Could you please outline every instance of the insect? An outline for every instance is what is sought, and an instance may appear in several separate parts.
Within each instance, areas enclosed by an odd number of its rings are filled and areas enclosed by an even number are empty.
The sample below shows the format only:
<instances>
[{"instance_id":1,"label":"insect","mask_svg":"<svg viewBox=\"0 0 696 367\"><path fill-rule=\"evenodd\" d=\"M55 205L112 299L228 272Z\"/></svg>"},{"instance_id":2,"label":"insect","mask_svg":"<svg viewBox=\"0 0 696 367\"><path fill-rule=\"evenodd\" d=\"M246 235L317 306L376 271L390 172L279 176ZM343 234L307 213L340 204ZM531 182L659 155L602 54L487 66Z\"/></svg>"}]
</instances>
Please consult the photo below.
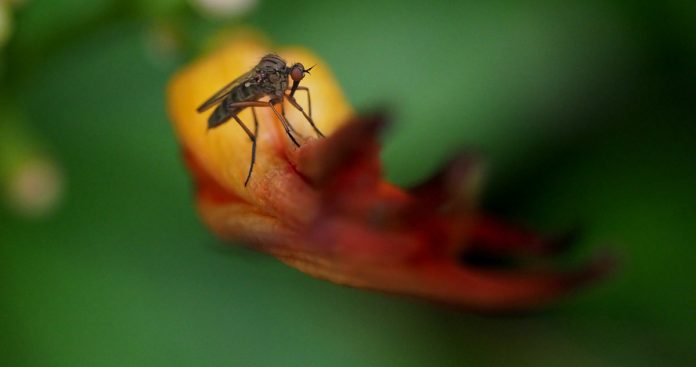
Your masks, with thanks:
<instances>
[{"instance_id":1,"label":"insect","mask_svg":"<svg viewBox=\"0 0 696 367\"><path fill-rule=\"evenodd\" d=\"M208 119L208 130L223 124L231 119L235 120L248 136L252 143L251 161L248 173L244 185L247 185L251 177L255 161L256 151L256 139L258 132L258 123L254 107L270 108L279 119L291 141L299 148L299 144L293 135L293 132L297 133L285 117L285 111L282 103L285 99L294 107L302 113L319 137L325 137L316 126L311 116L311 101L309 87L298 86L305 74L309 74L314 65L306 70L300 62L288 67L285 60L274 54L268 54L263 57L253 69L237 78L225 86L197 108L197 112L201 113L217 105L217 106ZM237 115L247 107L251 107L254 120L254 131L253 133ZM308 115L294 98L294 93L299 90L306 91L308 98ZM274 107L281 102L281 113ZM270 97L268 101L259 101L266 96ZM293 81L289 88L289 78Z\"/></svg>"}]
</instances>

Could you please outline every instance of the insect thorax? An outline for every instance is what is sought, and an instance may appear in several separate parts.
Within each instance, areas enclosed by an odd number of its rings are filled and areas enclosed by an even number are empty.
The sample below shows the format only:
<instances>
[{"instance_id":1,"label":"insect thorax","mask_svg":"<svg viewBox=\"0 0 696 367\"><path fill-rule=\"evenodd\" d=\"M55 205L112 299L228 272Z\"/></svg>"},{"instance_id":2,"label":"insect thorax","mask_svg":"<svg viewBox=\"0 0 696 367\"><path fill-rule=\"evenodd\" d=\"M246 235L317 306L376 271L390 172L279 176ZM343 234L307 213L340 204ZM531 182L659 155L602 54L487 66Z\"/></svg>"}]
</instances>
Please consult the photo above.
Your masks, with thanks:
<instances>
[{"instance_id":1,"label":"insect thorax","mask_svg":"<svg viewBox=\"0 0 696 367\"><path fill-rule=\"evenodd\" d=\"M288 86L288 75L286 63L283 59L278 56L273 54L270 54L263 57L262 59L255 68L255 84L263 94L281 97Z\"/></svg>"}]
</instances>

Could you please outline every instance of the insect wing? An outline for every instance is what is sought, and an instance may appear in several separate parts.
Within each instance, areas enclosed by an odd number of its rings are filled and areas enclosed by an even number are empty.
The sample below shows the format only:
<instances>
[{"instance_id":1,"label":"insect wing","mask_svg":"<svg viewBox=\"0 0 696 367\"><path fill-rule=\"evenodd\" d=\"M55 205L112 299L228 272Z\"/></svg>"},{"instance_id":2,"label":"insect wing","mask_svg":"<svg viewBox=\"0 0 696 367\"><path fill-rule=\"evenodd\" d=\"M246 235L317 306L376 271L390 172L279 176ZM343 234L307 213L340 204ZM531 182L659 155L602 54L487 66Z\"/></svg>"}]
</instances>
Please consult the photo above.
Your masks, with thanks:
<instances>
[{"instance_id":1,"label":"insect wing","mask_svg":"<svg viewBox=\"0 0 696 367\"><path fill-rule=\"evenodd\" d=\"M254 71L250 71L235 79L217 92L205 102L196 109L200 113L208 109L217 104L222 100L235 89L235 88L249 80L251 80L254 74Z\"/></svg>"}]
</instances>

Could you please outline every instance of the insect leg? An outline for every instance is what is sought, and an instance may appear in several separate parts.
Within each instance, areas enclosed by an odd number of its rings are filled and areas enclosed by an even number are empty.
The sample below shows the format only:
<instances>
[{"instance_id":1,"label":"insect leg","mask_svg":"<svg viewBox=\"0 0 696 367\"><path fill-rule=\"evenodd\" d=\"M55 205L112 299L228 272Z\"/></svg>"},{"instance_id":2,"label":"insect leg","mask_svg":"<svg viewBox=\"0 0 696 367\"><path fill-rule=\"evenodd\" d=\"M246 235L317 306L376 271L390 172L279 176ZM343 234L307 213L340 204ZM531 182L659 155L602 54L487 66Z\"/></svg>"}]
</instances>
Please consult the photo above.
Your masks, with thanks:
<instances>
[{"instance_id":1,"label":"insect leg","mask_svg":"<svg viewBox=\"0 0 696 367\"><path fill-rule=\"evenodd\" d=\"M254 135L257 136L258 134L258 127L259 127L256 113L254 108L252 106L251 111L252 109L252 113L254 120Z\"/></svg>"},{"instance_id":2,"label":"insect leg","mask_svg":"<svg viewBox=\"0 0 696 367\"><path fill-rule=\"evenodd\" d=\"M296 90L301 90L306 91L307 95L308 109L309 116L312 117L312 106L311 101L310 92L308 87L300 86L302 87L297 87ZM291 96L293 96L292 93Z\"/></svg>"},{"instance_id":3,"label":"insect leg","mask_svg":"<svg viewBox=\"0 0 696 367\"><path fill-rule=\"evenodd\" d=\"M285 111L284 102L280 104L281 108L281 113L283 117L284 118L285 118L287 122L287 119ZM298 134L297 130L295 130L293 126L290 124L288 124L288 125L293 133Z\"/></svg>"},{"instance_id":4,"label":"insect leg","mask_svg":"<svg viewBox=\"0 0 696 367\"><path fill-rule=\"evenodd\" d=\"M248 175L245 181L245 186L247 185L252 173L252 172L256 157L256 150L257 142L255 138L254 141L252 145L252 151L251 162L249 170ZM258 126L259 128L257 116L254 108L253 107L251 108L254 121L254 136L258 138Z\"/></svg>"},{"instance_id":5,"label":"insect leg","mask_svg":"<svg viewBox=\"0 0 696 367\"><path fill-rule=\"evenodd\" d=\"M281 122L287 134L294 144L298 147L300 146L294 137L291 132L291 128L288 122L275 108L271 102L253 101L247 101L243 102L237 102L231 103L227 106L231 108L238 107L242 108L249 107L267 107L271 109Z\"/></svg>"},{"instance_id":6,"label":"insect leg","mask_svg":"<svg viewBox=\"0 0 696 367\"><path fill-rule=\"evenodd\" d=\"M286 97L291 104L302 113L307 120L313 128L317 134L318 136L323 137L325 137L324 136L314 123L313 119L311 118L297 102L292 96L288 95L286 95Z\"/></svg>"},{"instance_id":7,"label":"insect leg","mask_svg":"<svg viewBox=\"0 0 696 367\"><path fill-rule=\"evenodd\" d=\"M258 124L256 120L256 115L253 111L255 126L255 133L252 133L236 114L232 115L232 116L236 121L243 129L247 134L252 143L252 147L251 160L249 170L244 185L245 186L247 185L252 173L255 162L256 145L257 141L256 136L256 132L258 129Z\"/></svg>"}]
</instances>

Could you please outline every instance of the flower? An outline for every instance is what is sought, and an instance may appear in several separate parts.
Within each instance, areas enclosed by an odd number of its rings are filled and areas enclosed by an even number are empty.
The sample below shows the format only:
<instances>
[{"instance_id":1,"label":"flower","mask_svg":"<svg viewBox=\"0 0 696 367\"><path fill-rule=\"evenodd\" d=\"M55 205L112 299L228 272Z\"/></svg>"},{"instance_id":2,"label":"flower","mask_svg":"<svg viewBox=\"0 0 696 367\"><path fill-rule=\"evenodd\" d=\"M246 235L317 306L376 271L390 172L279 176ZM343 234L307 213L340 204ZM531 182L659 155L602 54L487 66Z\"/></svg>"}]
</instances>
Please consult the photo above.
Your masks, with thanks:
<instances>
[{"instance_id":1,"label":"flower","mask_svg":"<svg viewBox=\"0 0 696 367\"><path fill-rule=\"evenodd\" d=\"M54 157L50 154L50 150L28 125L28 122L12 101L0 100L0 201L4 201L15 214L28 218L37 219L46 217L53 213L59 206L64 196L65 180L62 169Z\"/></svg>"},{"instance_id":2,"label":"flower","mask_svg":"<svg viewBox=\"0 0 696 367\"><path fill-rule=\"evenodd\" d=\"M242 15L253 9L257 4L258 0L190 0L191 5L203 15L212 18L222 18Z\"/></svg>"},{"instance_id":3,"label":"flower","mask_svg":"<svg viewBox=\"0 0 696 367\"><path fill-rule=\"evenodd\" d=\"M256 108L259 124L256 166L248 186L244 185L249 165L251 143L242 129L232 122L207 131L207 114L196 113L196 108L229 81L249 70L270 49L267 43L248 33L238 33L216 50L185 68L174 77L169 86L169 112L184 152L185 161L195 181L198 211L208 227L223 239L243 242L256 249L270 254L287 264L311 275L345 285L399 294L486 311L520 309L541 305L606 273L610 264L600 260L571 271L507 269L473 260L482 254L492 258L523 256L546 257L560 249L561 242L544 241L541 237L508 227L477 212L474 207L474 193L480 174L478 160L465 156L455 159L433 178L410 190L403 190L384 181L381 174L379 133L385 126L385 116L356 117L325 63L310 52L301 48L282 49L279 53L286 61L318 66L301 82L311 90L313 117L326 139L317 139L302 116L287 105L288 119L302 137L299 148L295 147L269 108ZM247 124L254 120L248 108L238 115ZM297 100L302 104L307 101L300 96Z\"/></svg>"}]
</instances>

